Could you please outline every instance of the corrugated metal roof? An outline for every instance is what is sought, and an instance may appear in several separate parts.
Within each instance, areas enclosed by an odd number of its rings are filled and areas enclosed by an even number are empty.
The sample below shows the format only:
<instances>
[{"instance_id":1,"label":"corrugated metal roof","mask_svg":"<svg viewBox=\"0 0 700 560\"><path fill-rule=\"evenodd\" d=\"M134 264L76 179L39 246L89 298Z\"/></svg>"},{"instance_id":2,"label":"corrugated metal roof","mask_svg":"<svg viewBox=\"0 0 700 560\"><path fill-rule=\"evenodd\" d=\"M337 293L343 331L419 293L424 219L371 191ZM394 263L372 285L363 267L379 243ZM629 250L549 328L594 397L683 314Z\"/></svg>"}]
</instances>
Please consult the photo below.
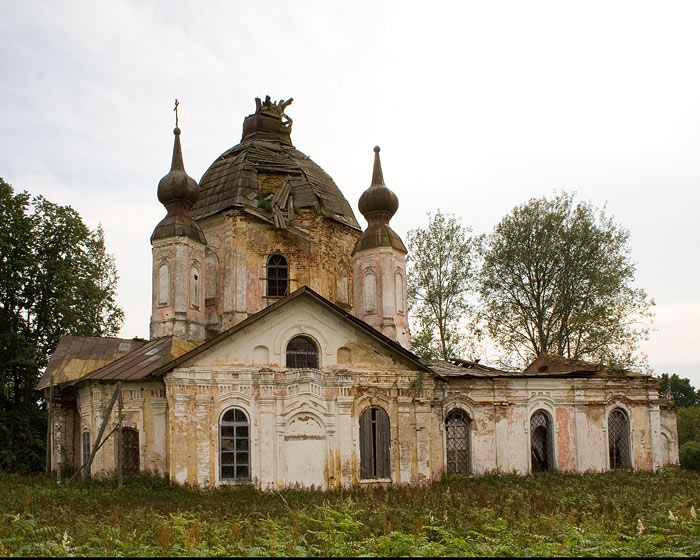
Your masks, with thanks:
<instances>
[{"instance_id":1,"label":"corrugated metal roof","mask_svg":"<svg viewBox=\"0 0 700 560\"><path fill-rule=\"evenodd\" d=\"M152 340L126 355L68 384L73 384L87 380L136 380L145 378L179 356L188 352L196 347L197 343L186 341L170 336Z\"/></svg>"},{"instance_id":2,"label":"corrugated metal roof","mask_svg":"<svg viewBox=\"0 0 700 560\"><path fill-rule=\"evenodd\" d=\"M37 384L36 389L40 390L49 386L52 374L56 384L80 378L146 344L144 339L125 339L106 337L90 337L66 335L61 338L48 363L43 375Z\"/></svg>"}]
</instances>

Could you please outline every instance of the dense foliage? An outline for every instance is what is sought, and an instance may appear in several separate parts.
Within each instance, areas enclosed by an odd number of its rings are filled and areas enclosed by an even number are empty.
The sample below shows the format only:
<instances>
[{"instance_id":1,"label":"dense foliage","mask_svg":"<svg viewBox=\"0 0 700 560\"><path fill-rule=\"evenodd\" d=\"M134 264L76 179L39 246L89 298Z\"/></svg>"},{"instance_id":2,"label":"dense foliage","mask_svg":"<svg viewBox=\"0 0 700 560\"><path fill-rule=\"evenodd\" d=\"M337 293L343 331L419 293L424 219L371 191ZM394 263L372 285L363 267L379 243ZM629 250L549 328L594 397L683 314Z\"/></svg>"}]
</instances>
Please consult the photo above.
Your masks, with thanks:
<instances>
[{"instance_id":1,"label":"dense foliage","mask_svg":"<svg viewBox=\"0 0 700 560\"><path fill-rule=\"evenodd\" d=\"M690 407L700 405L700 392L694 388L688 378L681 378L676 374L669 375L667 372L660 376L660 394L666 397L672 398L677 407Z\"/></svg>"},{"instance_id":2,"label":"dense foliage","mask_svg":"<svg viewBox=\"0 0 700 560\"><path fill-rule=\"evenodd\" d=\"M447 359L460 356L465 348L465 334L459 324L469 310L466 296L472 288L476 270L476 253L474 241L470 235L470 229L463 227L455 216L438 211L433 217L428 214L429 222L427 228L410 230L407 237L409 266L408 271L408 294L409 308L413 321L411 342L413 351L422 357Z\"/></svg>"},{"instance_id":3,"label":"dense foliage","mask_svg":"<svg viewBox=\"0 0 700 560\"><path fill-rule=\"evenodd\" d=\"M63 334L92 336L116 334L121 324L124 314L115 301L117 276L113 258L106 252L102 229L90 230L72 207L55 205L41 197L32 198L25 192L15 194L11 186L0 179L0 332L0 468L24 471L41 469L43 465L46 416L38 406L42 396L34 390L40 372Z\"/></svg>"},{"instance_id":4,"label":"dense foliage","mask_svg":"<svg viewBox=\"0 0 700 560\"><path fill-rule=\"evenodd\" d=\"M452 477L426 488L401 487L324 493L289 489L281 492L261 492L248 485L201 491L168 484L165 480L145 476L128 479L120 490L113 480L95 481L87 487L54 485L48 478L0 474L0 555L76 556L80 555L113 556L353 556L368 555L391 556L694 556L700 554L700 473L667 468L657 473L622 473L571 475L550 473L525 477L498 475L476 478Z\"/></svg>"},{"instance_id":5,"label":"dense foliage","mask_svg":"<svg viewBox=\"0 0 700 560\"><path fill-rule=\"evenodd\" d=\"M651 302L644 291L633 287L635 267L629 257L628 232L615 224L602 210L584 202L573 204L574 194L562 193L551 198L532 199L514 208L486 238L483 248L484 263L479 278L480 304L479 315L487 332L504 350L506 361L512 364L526 364L541 353L620 366L638 366L642 358L638 353L639 344L649 332L642 320L651 317Z\"/></svg>"}]
</instances>

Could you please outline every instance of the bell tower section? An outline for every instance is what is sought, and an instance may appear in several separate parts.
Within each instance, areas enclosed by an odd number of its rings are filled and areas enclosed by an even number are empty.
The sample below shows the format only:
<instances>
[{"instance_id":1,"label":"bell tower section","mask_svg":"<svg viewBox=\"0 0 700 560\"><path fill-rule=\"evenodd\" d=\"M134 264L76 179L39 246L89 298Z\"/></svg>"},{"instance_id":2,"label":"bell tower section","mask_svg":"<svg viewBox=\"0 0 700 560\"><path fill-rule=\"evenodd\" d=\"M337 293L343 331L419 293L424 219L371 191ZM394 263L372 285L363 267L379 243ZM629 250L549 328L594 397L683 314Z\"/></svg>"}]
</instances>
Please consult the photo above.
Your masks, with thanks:
<instances>
[{"instance_id":1,"label":"bell tower section","mask_svg":"<svg viewBox=\"0 0 700 560\"><path fill-rule=\"evenodd\" d=\"M379 153L380 149L377 145L374 149L375 154L373 174L371 186L361 195L358 206L369 225L357 241L352 253L353 260L355 316L359 318L406 348L410 350L410 335L408 321L406 275L406 257L407 251L399 236L389 227L389 221L398 209L398 198L384 183Z\"/></svg>"},{"instance_id":2,"label":"bell tower section","mask_svg":"<svg viewBox=\"0 0 700 560\"><path fill-rule=\"evenodd\" d=\"M190 211L198 197L198 186L196 181L187 175L184 168L180 138L181 132L176 123L172 163L170 172L161 179L158 186L158 198L167 210L167 215L155 228L151 237L153 265L152 313L150 327L150 339L171 335L191 341L201 341L206 338L205 317L205 260L206 238L198 224L191 219Z\"/></svg>"}]
</instances>

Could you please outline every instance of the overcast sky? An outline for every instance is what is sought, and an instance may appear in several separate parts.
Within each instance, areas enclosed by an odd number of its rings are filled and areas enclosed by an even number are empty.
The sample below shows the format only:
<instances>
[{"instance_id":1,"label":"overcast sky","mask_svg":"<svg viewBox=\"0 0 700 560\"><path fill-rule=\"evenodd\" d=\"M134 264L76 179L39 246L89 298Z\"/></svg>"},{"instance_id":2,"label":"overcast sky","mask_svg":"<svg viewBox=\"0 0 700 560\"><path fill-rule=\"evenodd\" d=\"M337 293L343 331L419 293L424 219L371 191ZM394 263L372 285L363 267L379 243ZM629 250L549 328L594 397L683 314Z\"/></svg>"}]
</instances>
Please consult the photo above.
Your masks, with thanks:
<instances>
[{"instance_id":1,"label":"overcast sky","mask_svg":"<svg viewBox=\"0 0 700 560\"><path fill-rule=\"evenodd\" d=\"M120 275L119 302L127 314L121 337L148 337L151 285L150 233L166 212L156 199L157 182L169 169L172 150L173 100L178 97L185 167L196 180L221 153L239 142L243 118L254 111L254 97L295 98L287 113L294 119L292 142L333 176L364 226L356 201L370 183L374 144L381 145L385 182L399 196L400 208L391 225L405 239L407 230L427 224L426 212L440 209L458 214L477 234L487 232L518 203L563 189L600 206L631 234L632 259L637 263L637 281L656 301L655 331L644 347L655 373L676 372L700 385L700 311L698 245L700 238L700 2L533 1L385 2L381 1L149 2L100 1L28 2L0 1L0 176L15 187L76 208L90 227L103 223L109 251L115 255Z\"/></svg>"}]
</instances>

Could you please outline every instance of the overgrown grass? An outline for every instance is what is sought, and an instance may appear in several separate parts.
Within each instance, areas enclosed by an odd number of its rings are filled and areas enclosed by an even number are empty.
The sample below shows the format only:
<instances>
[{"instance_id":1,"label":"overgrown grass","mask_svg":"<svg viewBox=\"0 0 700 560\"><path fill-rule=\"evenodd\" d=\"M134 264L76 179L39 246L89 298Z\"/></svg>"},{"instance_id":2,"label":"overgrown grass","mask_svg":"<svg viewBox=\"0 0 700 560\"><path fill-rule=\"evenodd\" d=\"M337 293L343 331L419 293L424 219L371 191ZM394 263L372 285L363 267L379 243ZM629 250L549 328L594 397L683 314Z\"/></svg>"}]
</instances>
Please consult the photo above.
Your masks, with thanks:
<instances>
[{"instance_id":1,"label":"overgrown grass","mask_svg":"<svg viewBox=\"0 0 700 560\"><path fill-rule=\"evenodd\" d=\"M657 473L620 473L576 475L545 474L526 477L495 475L478 478L451 477L428 487L357 490L329 493L290 489L280 492L261 492L249 485L199 491L178 486L154 476L126 477L124 487L118 489L114 480L93 481L85 488L75 485L57 487L51 478L0 473L0 555L209 556L357 556L361 555L416 556L657 556L700 555L700 473L676 469L664 469Z\"/></svg>"}]
</instances>

